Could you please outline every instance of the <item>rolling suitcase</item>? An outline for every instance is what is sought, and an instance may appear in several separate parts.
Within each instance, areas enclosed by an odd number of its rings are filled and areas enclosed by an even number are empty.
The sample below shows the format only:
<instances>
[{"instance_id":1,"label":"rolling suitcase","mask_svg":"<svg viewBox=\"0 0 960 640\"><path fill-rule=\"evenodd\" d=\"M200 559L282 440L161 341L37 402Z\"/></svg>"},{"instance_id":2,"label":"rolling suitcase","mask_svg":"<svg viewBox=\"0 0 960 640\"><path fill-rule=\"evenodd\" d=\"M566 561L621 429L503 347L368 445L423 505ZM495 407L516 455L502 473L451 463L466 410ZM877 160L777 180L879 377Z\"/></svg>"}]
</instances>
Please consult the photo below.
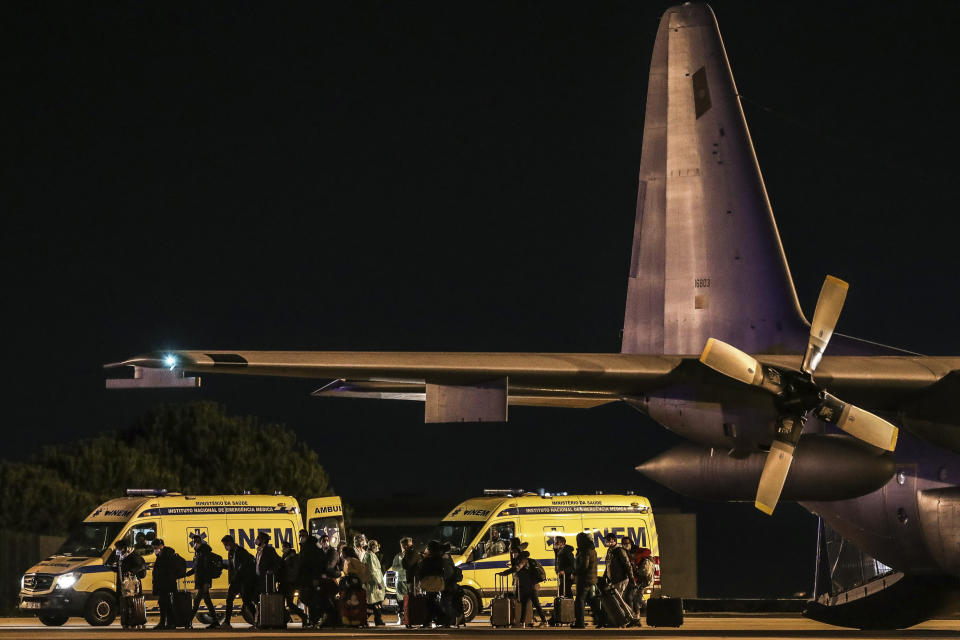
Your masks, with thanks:
<instances>
[{"instance_id":1,"label":"rolling suitcase","mask_svg":"<svg viewBox=\"0 0 960 640\"><path fill-rule=\"evenodd\" d=\"M605 625L615 627L624 627L635 621L630 611L620 595L612 586L606 585L601 591L601 607Z\"/></svg>"},{"instance_id":2,"label":"rolling suitcase","mask_svg":"<svg viewBox=\"0 0 960 640\"><path fill-rule=\"evenodd\" d=\"M517 624L519 604L514 593L506 589L506 584L508 576L503 576L497 575L495 579L497 593L491 603L490 624L494 627L505 627Z\"/></svg>"},{"instance_id":3,"label":"rolling suitcase","mask_svg":"<svg viewBox=\"0 0 960 640\"><path fill-rule=\"evenodd\" d=\"M575 620L574 598L563 597L564 589L564 576L561 576L558 582L558 595L554 598L553 605L553 616L551 622L553 626L557 626L573 624Z\"/></svg>"},{"instance_id":4,"label":"rolling suitcase","mask_svg":"<svg viewBox=\"0 0 960 640\"><path fill-rule=\"evenodd\" d=\"M648 626L657 627L678 627L682 626L684 617L682 598L676 598L660 597L658 598L651 598L647 601L646 622Z\"/></svg>"},{"instance_id":5,"label":"rolling suitcase","mask_svg":"<svg viewBox=\"0 0 960 640\"><path fill-rule=\"evenodd\" d=\"M265 591L261 593L257 604L256 627L262 629L285 629L287 616L283 594L275 593L275 584L272 573L268 573L265 577Z\"/></svg>"},{"instance_id":6,"label":"rolling suitcase","mask_svg":"<svg viewBox=\"0 0 960 640\"><path fill-rule=\"evenodd\" d=\"M337 604L342 626L363 627L367 626L367 618L368 614L366 593L356 576L347 575L342 581L342 586Z\"/></svg>"},{"instance_id":7,"label":"rolling suitcase","mask_svg":"<svg viewBox=\"0 0 960 640\"><path fill-rule=\"evenodd\" d=\"M192 598L188 592L179 590L170 594L171 604L171 615L172 619L171 624L176 627L186 627L192 623L193 612L192 607Z\"/></svg>"},{"instance_id":8,"label":"rolling suitcase","mask_svg":"<svg viewBox=\"0 0 960 640\"><path fill-rule=\"evenodd\" d=\"M134 596L125 596L122 598L121 613L121 624L123 628L142 628L146 626L147 622L144 596L142 594Z\"/></svg>"},{"instance_id":9,"label":"rolling suitcase","mask_svg":"<svg viewBox=\"0 0 960 640\"><path fill-rule=\"evenodd\" d=\"M412 592L405 595L403 603L404 621L407 628L426 625L430 624L430 610L427 596L421 593L415 578Z\"/></svg>"}]
</instances>

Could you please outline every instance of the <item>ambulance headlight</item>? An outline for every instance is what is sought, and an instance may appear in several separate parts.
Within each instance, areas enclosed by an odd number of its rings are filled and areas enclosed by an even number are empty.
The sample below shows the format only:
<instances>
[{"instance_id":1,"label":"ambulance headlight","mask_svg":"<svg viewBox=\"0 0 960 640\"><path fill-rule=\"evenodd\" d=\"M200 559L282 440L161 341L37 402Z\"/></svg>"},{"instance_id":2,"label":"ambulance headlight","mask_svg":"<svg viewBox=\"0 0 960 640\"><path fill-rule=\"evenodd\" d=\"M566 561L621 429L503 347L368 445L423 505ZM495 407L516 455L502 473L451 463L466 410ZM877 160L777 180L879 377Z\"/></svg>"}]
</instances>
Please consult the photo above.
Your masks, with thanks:
<instances>
[{"instance_id":1,"label":"ambulance headlight","mask_svg":"<svg viewBox=\"0 0 960 640\"><path fill-rule=\"evenodd\" d=\"M69 573L63 574L57 578L57 588L62 589L68 589L74 586L80 576L80 572Z\"/></svg>"},{"instance_id":2,"label":"ambulance headlight","mask_svg":"<svg viewBox=\"0 0 960 640\"><path fill-rule=\"evenodd\" d=\"M177 364L177 359L175 355L171 354L166 354L163 359L164 366L171 370L175 368Z\"/></svg>"}]
</instances>

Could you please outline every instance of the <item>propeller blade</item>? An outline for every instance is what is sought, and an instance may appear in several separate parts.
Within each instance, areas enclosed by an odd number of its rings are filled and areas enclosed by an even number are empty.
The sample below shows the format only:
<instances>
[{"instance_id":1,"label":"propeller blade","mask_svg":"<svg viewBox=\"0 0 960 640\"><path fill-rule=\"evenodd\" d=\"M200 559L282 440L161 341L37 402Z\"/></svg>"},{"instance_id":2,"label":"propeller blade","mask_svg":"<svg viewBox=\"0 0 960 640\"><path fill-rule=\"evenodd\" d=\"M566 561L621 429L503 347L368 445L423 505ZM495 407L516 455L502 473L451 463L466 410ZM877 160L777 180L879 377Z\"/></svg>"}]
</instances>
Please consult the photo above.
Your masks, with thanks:
<instances>
[{"instance_id":1,"label":"propeller blade","mask_svg":"<svg viewBox=\"0 0 960 640\"><path fill-rule=\"evenodd\" d=\"M814 313L807 350L802 363L802 370L809 374L813 374L817 367L831 337L844 304L849 284L828 274L823 284Z\"/></svg>"},{"instance_id":2,"label":"propeller blade","mask_svg":"<svg viewBox=\"0 0 960 640\"><path fill-rule=\"evenodd\" d=\"M774 440L771 446L765 462L758 487L755 504L756 508L768 515L772 514L778 502L786 479L793 460L794 446L788 443Z\"/></svg>"},{"instance_id":3,"label":"propeller blade","mask_svg":"<svg viewBox=\"0 0 960 640\"><path fill-rule=\"evenodd\" d=\"M702 363L720 373L750 385L760 385L763 381L763 372L759 362L751 356L728 344L710 337L699 359Z\"/></svg>"},{"instance_id":4,"label":"propeller blade","mask_svg":"<svg viewBox=\"0 0 960 640\"><path fill-rule=\"evenodd\" d=\"M821 403L817 410L817 416L825 422L832 423L849 434L863 441L885 450L894 451L898 437L898 427L870 412L853 405L846 403L827 393L823 393Z\"/></svg>"}]
</instances>

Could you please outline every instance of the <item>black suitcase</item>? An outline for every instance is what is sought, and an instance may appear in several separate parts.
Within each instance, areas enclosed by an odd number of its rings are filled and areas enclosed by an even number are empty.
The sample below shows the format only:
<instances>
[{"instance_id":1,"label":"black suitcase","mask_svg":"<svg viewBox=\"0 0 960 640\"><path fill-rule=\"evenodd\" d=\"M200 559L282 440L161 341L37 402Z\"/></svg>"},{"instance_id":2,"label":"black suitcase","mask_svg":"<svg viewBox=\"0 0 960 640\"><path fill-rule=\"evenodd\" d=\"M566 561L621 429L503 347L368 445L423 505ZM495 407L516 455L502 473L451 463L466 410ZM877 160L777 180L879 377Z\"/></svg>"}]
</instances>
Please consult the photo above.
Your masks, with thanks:
<instances>
[{"instance_id":1,"label":"black suitcase","mask_svg":"<svg viewBox=\"0 0 960 640\"><path fill-rule=\"evenodd\" d=\"M648 626L657 627L678 627L682 626L684 617L682 598L673 598L662 597L658 598L651 598L647 601L646 610L646 622Z\"/></svg>"},{"instance_id":2,"label":"black suitcase","mask_svg":"<svg viewBox=\"0 0 960 640\"><path fill-rule=\"evenodd\" d=\"M257 604L256 627L262 629L285 629L287 616L285 598L283 594L275 593L275 581L272 573L268 571L264 579L264 592L260 594Z\"/></svg>"},{"instance_id":3,"label":"black suitcase","mask_svg":"<svg viewBox=\"0 0 960 640\"><path fill-rule=\"evenodd\" d=\"M563 575L558 581L558 595L554 598L552 624L556 626L571 624L575 623L575 615L574 598L563 597L564 589Z\"/></svg>"},{"instance_id":4,"label":"black suitcase","mask_svg":"<svg viewBox=\"0 0 960 640\"><path fill-rule=\"evenodd\" d=\"M172 620L167 623L177 627L185 627L192 623L193 612L192 609L192 599L189 593L185 591L178 591L170 593L171 605L171 612Z\"/></svg>"}]
</instances>

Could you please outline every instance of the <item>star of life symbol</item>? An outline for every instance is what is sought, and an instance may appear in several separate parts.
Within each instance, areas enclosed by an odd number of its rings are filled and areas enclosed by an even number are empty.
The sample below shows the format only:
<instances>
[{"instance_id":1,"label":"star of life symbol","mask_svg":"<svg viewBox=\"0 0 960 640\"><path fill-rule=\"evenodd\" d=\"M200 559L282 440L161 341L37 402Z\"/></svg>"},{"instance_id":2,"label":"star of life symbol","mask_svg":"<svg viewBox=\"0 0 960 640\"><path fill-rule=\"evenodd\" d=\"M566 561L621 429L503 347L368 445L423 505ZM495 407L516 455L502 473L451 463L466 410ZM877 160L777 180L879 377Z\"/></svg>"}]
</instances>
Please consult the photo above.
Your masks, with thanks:
<instances>
[{"instance_id":1,"label":"star of life symbol","mask_svg":"<svg viewBox=\"0 0 960 640\"><path fill-rule=\"evenodd\" d=\"M201 544L208 543L208 529L205 527L194 527L192 528L188 528L188 545L194 546L198 546Z\"/></svg>"}]
</instances>

